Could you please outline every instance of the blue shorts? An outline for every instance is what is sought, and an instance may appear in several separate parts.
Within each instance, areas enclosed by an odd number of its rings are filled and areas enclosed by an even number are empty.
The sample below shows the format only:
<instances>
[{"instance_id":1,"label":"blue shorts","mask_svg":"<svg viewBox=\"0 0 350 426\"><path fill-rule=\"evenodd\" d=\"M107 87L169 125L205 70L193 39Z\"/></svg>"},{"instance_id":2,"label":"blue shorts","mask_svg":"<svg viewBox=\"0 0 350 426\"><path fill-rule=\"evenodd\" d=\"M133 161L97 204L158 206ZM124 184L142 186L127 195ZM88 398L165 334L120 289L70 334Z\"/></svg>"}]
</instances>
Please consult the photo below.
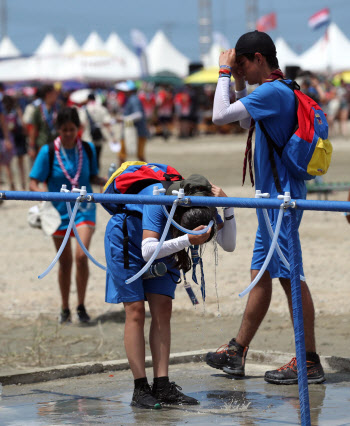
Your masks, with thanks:
<instances>
[{"instance_id":1,"label":"blue shorts","mask_svg":"<svg viewBox=\"0 0 350 426\"><path fill-rule=\"evenodd\" d=\"M256 235L251 266L251 269L256 270L260 270L262 267L269 250L271 244L271 240L268 233L262 212L259 208L257 212L259 224ZM267 268L271 278L285 278L290 279L290 272L280 258L276 250L273 255ZM290 264L290 256L288 246L288 232L286 219L283 217L278 240L278 243L284 256ZM274 229L277 221L279 210L270 209L268 213L273 230ZM302 261L300 240L298 234L298 244L300 252L300 261L299 265L300 269L300 274L304 276ZM303 211L298 210L297 212L297 223L299 228L302 217Z\"/></svg>"},{"instance_id":2,"label":"blue shorts","mask_svg":"<svg viewBox=\"0 0 350 426\"><path fill-rule=\"evenodd\" d=\"M107 226L105 236L105 250L107 266L106 283L106 289L105 302L110 303L135 302L134 301L146 300L146 293L151 293L165 295L175 299L176 281L176 276L173 276L174 281L169 273L161 277L144 280L141 277L130 284L126 284L125 281L135 275L146 264L142 257L141 247L142 239L142 223L141 219L130 216L127 217L127 224L129 239L128 247L129 257L129 269L124 268L123 237L123 225L125 214L117 214L112 217ZM174 269L167 265L171 272L175 272L177 276L180 276L179 271Z\"/></svg>"}]
</instances>

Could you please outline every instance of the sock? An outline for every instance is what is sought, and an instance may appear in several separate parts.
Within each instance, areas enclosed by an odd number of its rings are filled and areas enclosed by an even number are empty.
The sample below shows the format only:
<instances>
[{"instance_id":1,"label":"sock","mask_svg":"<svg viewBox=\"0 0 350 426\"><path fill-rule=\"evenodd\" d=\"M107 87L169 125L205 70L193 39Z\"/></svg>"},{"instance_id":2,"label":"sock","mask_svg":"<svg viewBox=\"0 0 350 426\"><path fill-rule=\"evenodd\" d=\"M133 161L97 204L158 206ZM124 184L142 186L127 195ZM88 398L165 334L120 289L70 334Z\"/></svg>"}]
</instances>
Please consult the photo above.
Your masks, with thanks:
<instances>
[{"instance_id":1,"label":"sock","mask_svg":"<svg viewBox=\"0 0 350 426\"><path fill-rule=\"evenodd\" d=\"M135 379L134 381L134 385L135 389L137 389L141 388L144 384L148 384L148 382L147 377L142 377L144 378Z\"/></svg>"},{"instance_id":2,"label":"sock","mask_svg":"<svg viewBox=\"0 0 350 426\"><path fill-rule=\"evenodd\" d=\"M320 359L318 354L315 352L306 352L306 360L309 361L317 363L320 363Z\"/></svg>"},{"instance_id":3,"label":"sock","mask_svg":"<svg viewBox=\"0 0 350 426\"><path fill-rule=\"evenodd\" d=\"M164 388L169 382L169 378L168 376L164 376L162 377L154 378L154 379L153 383L155 388Z\"/></svg>"}]
</instances>

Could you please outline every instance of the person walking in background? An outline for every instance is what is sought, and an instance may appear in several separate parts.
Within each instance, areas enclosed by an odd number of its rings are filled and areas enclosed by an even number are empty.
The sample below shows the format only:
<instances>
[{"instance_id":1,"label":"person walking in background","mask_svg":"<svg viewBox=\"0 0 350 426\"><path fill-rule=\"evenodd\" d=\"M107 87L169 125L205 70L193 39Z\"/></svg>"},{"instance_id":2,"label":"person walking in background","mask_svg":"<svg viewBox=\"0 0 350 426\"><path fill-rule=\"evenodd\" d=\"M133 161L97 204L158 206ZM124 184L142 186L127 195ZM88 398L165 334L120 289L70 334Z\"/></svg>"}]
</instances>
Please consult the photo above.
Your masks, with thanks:
<instances>
[{"instance_id":1,"label":"person walking in background","mask_svg":"<svg viewBox=\"0 0 350 426\"><path fill-rule=\"evenodd\" d=\"M121 149L119 153L119 158L120 164L126 161L128 154L128 142L125 136L125 127L128 123L134 125L136 130L136 156L139 161L145 161L145 148L147 139L149 135L145 113L141 102L137 94L137 88L134 82L130 80L116 84L116 89L125 94L125 102L123 106L123 115L119 117L119 121L124 123L124 135L121 140Z\"/></svg>"},{"instance_id":2,"label":"person walking in background","mask_svg":"<svg viewBox=\"0 0 350 426\"><path fill-rule=\"evenodd\" d=\"M59 192L64 183L70 191L74 187L86 186L87 192L92 193L91 184L104 185L107 180L99 176L94 145L89 142L83 142L78 137L80 126L79 116L76 109L67 107L61 110L57 117L58 136L53 143L44 145L40 150L30 173L30 191L42 191L40 184L46 182L50 192ZM59 320L61 324L71 322L71 314L69 306L69 299L73 258L71 240L70 238L59 260L58 280L61 294L62 304ZM85 298L89 274L88 260L81 247L77 244L75 254L77 295L78 299L77 314L80 323L88 323L90 318L85 309ZM96 222L96 207L94 203L81 203L76 216L75 221L79 235L86 248L89 249ZM69 216L65 202L53 202L61 217L61 224L53 235L53 242L58 252L69 224Z\"/></svg>"},{"instance_id":3,"label":"person walking in background","mask_svg":"<svg viewBox=\"0 0 350 426\"><path fill-rule=\"evenodd\" d=\"M111 133L111 121L112 119L107 108L97 101L94 94L90 92L86 105L79 109L81 123L83 128L83 140L92 141L95 147L98 167L101 168L101 155L103 144L106 139L106 132Z\"/></svg>"},{"instance_id":4,"label":"person walking in background","mask_svg":"<svg viewBox=\"0 0 350 426\"><path fill-rule=\"evenodd\" d=\"M254 31L241 35L234 48L221 53L219 61L220 72L214 100L213 120L217 125L240 120L241 126L249 129L243 173L243 184L248 161L250 178L253 186L254 179L251 161L253 123L255 123L256 133L254 156L255 188L275 198L281 193L288 191L293 199L306 199L306 186L304 180L297 179L290 174L279 156L273 151L271 160L267 141L261 129L263 123L267 131L279 146L283 146L289 139L296 125L295 93L279 80L285 79L279 68L275 45L272 40L266 33ZM269 308L272 294L272 279L278 278L286 295L292 319L292 302L290 273L276 253L275 253L259 282L250 292L240 328L236 337L231 339L229 343L215 352L209 352L206 357L207 364L215 368L222 369L225 373L242 377L245 373L245 362L249 345L263 320ZM315 314L313 302L310 291L305 281L301 281L301 289L304 320L308 383L321 383L326 379L316 349L314 324ZM261 209L257 209L258 224L251 268L252 282L261 269L269 250L270 240ZM265 372L266 382L280 384L298 383L296 357L290 363L277 370ZM288 233L286 222L282 221L278 243L286 259L289 260ZM231 72L235 80L236 102L230 105L229 88ZM272 160L279 177L281 189L277 190L272 167ZM278 212L271 209L269 213L269 222L276 223ZM245 80L251 85L256 84L260 85L248 96ZM302 211L297 211L298 226L302 217ZM301 264L301 275L305 275ZM285 82L291 84L290 79Z\"/></svg>"},{"instance_id":5,"label":"person walking in background","mask_svg":"<svg viewBox=\"0 0 350 426\"><path fill-rule=\"evenodd\" d=\"M56 103L58 95L53 85L44 85L40 92L42 97L42 101L36 108L33 114L30 132L29 135L29 148L28 152L31 159L34 161L41 147L53 141L57 137L56 126L56 122L57 112Z\"/></svg>"},{"instance_id":6,"label":"person walking in background","mask_svg":"<svg viewBox=\"0 0 350 426\"><path fill-rule=\"evenodd\" d=\"M188 138L191 133L191 124L190 120L191 112L191 99L189 91L185 86L178 91L174 97L175 112L177 119L179 127L178 132L178 137L181 139Z\"/></svg>"},{"instance_id":7,"label":"person walking in background","mask_svg":"<svg viewBox=\"0 0 350 426\"><path fill-rule=\"evenodd\" d=\"M14 178L11 167L11 161L15 153L14 145L10 137L3 104L3 94L0 90L0 173L3 165L7 176L8 184L11 190L15 190L15 185ZM2 85L0 83L0 88L1 90Z\"/></svg>"},{"instance_id":8,"label":"person walking in background","mask_svg":"<svg viewBox=\"0 0 350 426\"><path fill-rule=\"evenodd\" d=\"M13 142L15 150L15 154L17 158L22 190L26 189L27 182L27 178L25 168L24 160L27 153L27 138L23 121L23 116L22 111L14 98L5 94L3 101L5 118L8 128L10 139Z\"/></svg>"},{"instance_id":9,"label":"person walking in background","mask_svg":"<svg viewBox=\"0 0 350 426\"><path fill-rule=\"evenodd\" d=\"M158 120L161 127L163 137L166 141L172 133L173 112L174 106L173 99L173 95L171 89L166 86L160 86L156 94L156 108Z\"/></svg>"}]
</instances>

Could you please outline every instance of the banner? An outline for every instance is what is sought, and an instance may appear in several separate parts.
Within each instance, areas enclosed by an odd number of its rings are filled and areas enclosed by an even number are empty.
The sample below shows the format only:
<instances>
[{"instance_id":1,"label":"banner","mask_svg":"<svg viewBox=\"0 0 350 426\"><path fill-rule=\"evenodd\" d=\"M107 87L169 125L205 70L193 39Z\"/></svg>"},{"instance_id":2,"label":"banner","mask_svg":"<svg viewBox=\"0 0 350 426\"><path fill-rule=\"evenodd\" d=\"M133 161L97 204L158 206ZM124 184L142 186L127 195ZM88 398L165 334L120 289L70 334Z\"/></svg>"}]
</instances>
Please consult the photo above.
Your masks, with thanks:
<instances>
[{"instance_id":1,"label":"banner","mask_svg":"<svg viewBox=\"0 0 350 426\"><path fill-rule=\"evenodd\" d=\"M139 30L137 29L132 29L130 33L131 35L132 43L135 49L137 55L140 61L141 71L143 77L147 76L148 74L148 67L146 54L147 40L146 36Z\"/></svg>"}]
</instances>

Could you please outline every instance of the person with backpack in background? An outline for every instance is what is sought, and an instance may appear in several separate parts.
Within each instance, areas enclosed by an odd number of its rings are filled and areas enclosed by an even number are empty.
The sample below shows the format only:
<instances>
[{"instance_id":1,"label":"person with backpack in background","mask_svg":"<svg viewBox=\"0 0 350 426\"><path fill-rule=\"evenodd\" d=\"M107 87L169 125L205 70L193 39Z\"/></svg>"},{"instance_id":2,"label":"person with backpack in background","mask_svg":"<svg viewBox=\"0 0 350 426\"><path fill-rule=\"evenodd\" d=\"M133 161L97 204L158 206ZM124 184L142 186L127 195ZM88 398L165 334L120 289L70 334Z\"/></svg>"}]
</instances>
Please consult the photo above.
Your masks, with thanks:
<instances>
[{"instance_id":1,"label":"person with backpack in background","mask_svg":"<svg viewBox=\"0 0 350 426\"><path fill-rule=\"evenodd\" d=\"M53 141L57 136L56 127L57 107L56 103L57 103L58 94L53 85L46 85L41 88L40 93L42 97L42 101L35 109L31 122L31 126L29 136L29 146L28 153L33 162L34 161L41 147Z\"/></svg>"},{"instance_id":2,"label":"person with backpack in background","mask_svg":"<svg viewBox=\"0 0 350 426\"><path fill-rule=\"evenodd\" d=\"M83 130L82 138L87 141L90 141L94 143L96 153L98 168L101 169L101 156L103 144L106 138L106 132L111 134L111 126L112 118L107 108L98 101L93 93L90 93L87 99L87 103L79 110L80 116L80 120L82 124ZM112 135L110 139L113 139Z\"/></svg>"},{"instance_id":3,"label":"person with backpack in background","mask_svg":"<svg viewBox=\"0 0 350 426\"><path fill-rule=\"evenodd\" d=\"M241 126L249 130L243 170L243 183L248 162L251 183L254 187L254 180L252 162L252 137L255 126L256 132L254 156L255 188L263 193L269 193L272 199L288 190L292 199L306 199L306 186L303 178L296 178L278 153L283 149L293 133L297 122L296 107L296 96L291 88L292 82L284 79L284 75L279 68L275 45L272 40L265 32L253 31L242 35L238 40L235 48L221 53L219 61L220 69L213 110L213 122L220 125L239 120ZM292 320L292 301L290 275L289 271L275 252L266 270L258 283L250 292L238 334L215 352L209 352L206 356L206 361L209 366L222 370L228 374L241 377L245 376L245 362L249 345L268 311L272 294L272 279L278 278L286 295ZM301 288L304 324L308 383L321 383L326 379L316 350L315 335L315 312L311 293L305 281L301 281ZM251 266L251 281L257 276L264 262L270 247L270 239L261 208L257 210L258 224ZM277 384L292 384L298 382L296 357L288 364L276 370L265 372L265 381ZM286 222L282 221L278 243L286 259L290 257L288 246L288 233ZM229 95L229 88L231 73L235 80L236 102L230 104ZM276 224L278 210L270 209L268 213L270 222ZM251 85L259 85L252 93L248 95L245 80ZM303 210L296 210L298 226L302 217ZM324 118L324 135L328 137L328 127ZM270 140L274 141L275 147L271 146ZM304 275L300 264L300 275ZM319 119L322 125L321 114Z\"/></svg>"},{"instance_id":4,"label":"person with backpack in background","mask_svg":"<svg viewBox=\"0 0 350 426\"><path fill-rule=\"evenodd\" d=\"M166 264L166 274L162 276L140 277L128 284L126 282L143 268L157 248L167 222L167 218L161 205L129 204L121 205L106 203L103 207L113 215L107 226L105 236L105 249L107 264L106 287L106 303L123 303L126 315L125 324L124 345L134 379L134 391L131 405L143 408L161 408L161 404L188 405L195 405L199 403L195 398L183 394L180 387L169 380L168 373L171 335L170 324L172 305L181 270L184 274L191 269L192 263L188 251L209 241L216 236L217 241L226 252L235 250L236 234L236 225L233 208L224 208L224 222L215 208L201 207L177 207L174 217L175 221L186 229L203 230L213 219L213 225L203 235L193 235L185 234L172 225L156 258L154 266L159 262ZM151 195L155 185L166 190L166 195L172 195L172 191L183 188L185 195L217 196L226 197L222 189L208 182L206 178L200 175L192 175L184 180L174 168L165 165L132 162L125 163L115 172L105 186L105 193L137 193L141 195ZM145 311L145 301L148 302L152 318L150 330L150 342L153 364L154 379L152 389L148 383L145 368L145 342L144 333Z\"/></svg>"},{"instance_id":5,"label":"person with backpack in background","mask_svg":"<svg viewBox=\"0 0 350 426\"><path fill-rule=\"evenodd\" d=\"M30 173L30 182L29 187L31 191L44 191L39 183L46 183L49 192L59 192L63 184L67 185L68 190L86 185L87 193L93 193L91 184L102 185L106 184L106 179L97 175L98 171L95 148L91 142L83 142L78 136L80 125L79 115L75 108L66 107L61 110L57 117L57 127L59 136L50 144L44 145L39 152ZM59 260L58 278L62 304L59 319L60 324L71 323L72 319L69 304L69 296L71 284L71 277L73 258L71 240L70 238ZM77 244L75 254L77 295L78 299L77 314L79 322L83 324L89 322L90 318L86 311L84 304L89 274L88 260L81 247ZM86 248L89 248L95 227L96 219L96 207L94 203L80 203L75 219L75 223L80 237ZM61 223L57 230L52 234L54 245L58 252L69 224L69 218L66 202L53 202L61 217ZM71 231L71 236L75 235Z\"/></svg>"}]
</instances>

